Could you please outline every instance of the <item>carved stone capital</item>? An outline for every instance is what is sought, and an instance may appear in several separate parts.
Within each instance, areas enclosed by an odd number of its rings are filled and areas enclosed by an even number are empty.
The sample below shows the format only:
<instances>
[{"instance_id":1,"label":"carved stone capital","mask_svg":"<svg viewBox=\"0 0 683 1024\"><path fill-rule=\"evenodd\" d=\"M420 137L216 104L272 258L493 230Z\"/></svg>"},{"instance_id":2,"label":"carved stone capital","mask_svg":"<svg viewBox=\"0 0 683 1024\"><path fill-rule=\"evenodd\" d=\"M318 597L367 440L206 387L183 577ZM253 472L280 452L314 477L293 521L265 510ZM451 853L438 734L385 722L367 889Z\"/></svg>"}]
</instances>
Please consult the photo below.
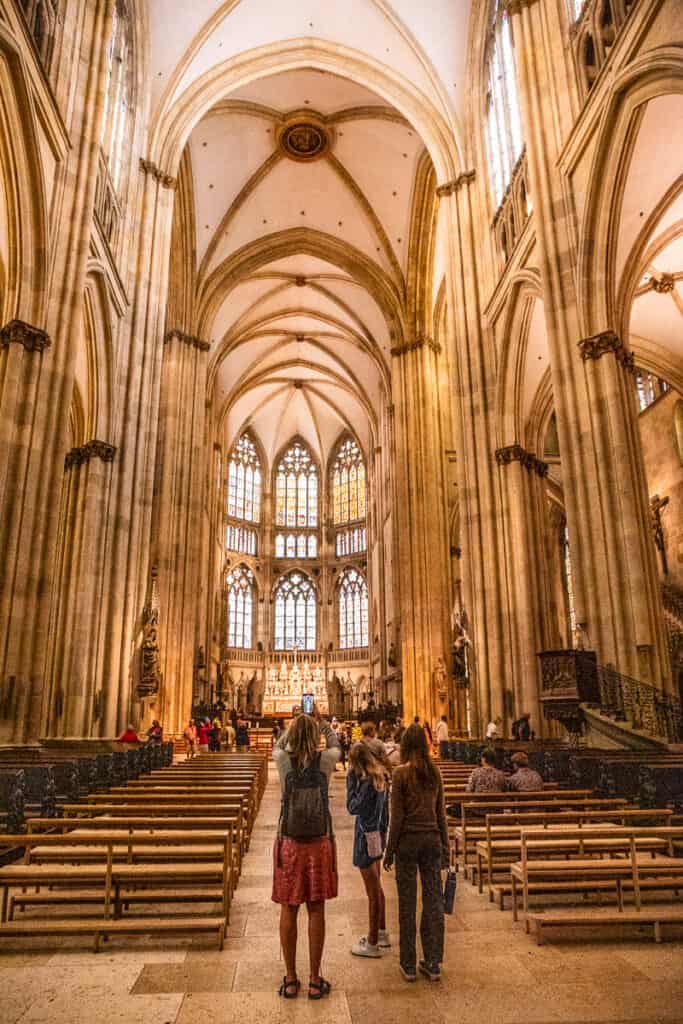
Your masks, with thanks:
<instances>
[{"instance_id":1,"label":"carved stone capital","mask_svg":"<svg viewBox=\"0 0 683 1024\"><path fill-rule=\"evenodd\" d=\"M210 343L193 335L191 335L179 329L174 329L166 333L164 341L167 344L174 340L176 340L195 348L202 352L208 352L210 348Z\"/></svg>"},{"instance_id":2,"label":"carved stone capital","mask_svg":"<svg viewBox=\"0 0 683 1024\"><path fill-rule=\"evenodd\" d=\"M465 185L470 184L475 180L476 174L475 170L471 170L462 173L456 178L436 188L436 195L440 198L446 197L452 195Z\"/></svg>"},{"instance_id":3,"label":"carved stone capital","mask_svg":"<svg viewBox=\"0 0 683 1024\"><path fill-rule=\"evenodd\" d=\"M140 164L141 170L146 174L151 175L163 187L171 189L175 189L177 185L177 179L174 177L165 173L155 164L151 161L140 158Z\"/></svg>"},{"instance_id":4,"label":"carved stone capital","mask_svg":"<svg viewBox=\"0 0 683 1024\"><path fill-rule=\"evenodd\" d=\"M419 350L425 347L430 348L436 355L440 354L441 350L440 344L428 336L418 335L412 341L404 342L402 344L392 347L390 351L392 356L401 356L407 353Z\"/></svg>"},{"instance_id":5,"label":"carved stone capital","mask_svg":"<svg viewBox=\"0 0 683 1024\"><path fill-rule=\"evenodd\" d=\"M608 330L579 341L578 345L583 361L591 360L597 360L607 353L613 352L617 361L631 373L634 369L634 358L632 353L625 350L622 341L614 331Z\"/></svg>"},{"instance_id":6,"label":"carved stone capital","mask_svg":"<svg viewBox=\"0 0 683 1024\"><path fill-rule=\"evenodd\" d=\"M41 352L50 346L51 340L46 332L23 321L16 319L9 322L0 329L0 348L8 347L12 343L21 344L27 352Z\"/></svg>"},{"instance_id":7,"label":"carved stone capital","mask_svg":"<svg viewBox=\"0 0 683 1024\"><path fill-rule=\"evenodd\" d=\"M520 462L522 466L530 472L535 472L539 477L543 478L548 475L549 465L534 454L528 451L518 444L496 449L495 454L496 462L500 465L508 465L515 461Z\"/></svg>"},{"instance_id":8,"label":"carved stone capital","mask_svg":"<svg viewBox=\"0 0 683 1024\"><path fill-rule=\"evenodd\" d=\"M96 457L107 463L112 463L116 452L116 447L105 442L94 439L82 446L73 448L69 451L65 457L64 469L67 470L81 465Z\"/></svg>"}]
</instances>

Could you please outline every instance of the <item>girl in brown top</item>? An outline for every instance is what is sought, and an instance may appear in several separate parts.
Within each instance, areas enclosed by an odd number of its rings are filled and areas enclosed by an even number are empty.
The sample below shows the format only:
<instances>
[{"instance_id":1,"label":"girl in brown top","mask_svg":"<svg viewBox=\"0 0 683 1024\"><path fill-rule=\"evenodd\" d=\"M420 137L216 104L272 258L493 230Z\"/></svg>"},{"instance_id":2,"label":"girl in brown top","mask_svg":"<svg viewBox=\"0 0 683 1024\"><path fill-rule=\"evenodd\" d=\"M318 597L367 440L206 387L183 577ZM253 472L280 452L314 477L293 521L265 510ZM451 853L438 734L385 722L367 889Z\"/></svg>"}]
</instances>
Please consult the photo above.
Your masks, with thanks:
<instances>
[{"instance_id":1,"label":"girl in brown top","mask_svg":"<svg viewBox=\"0 0 683 1024\"><path fill-rule=\"evenodd\" d=\"M385 869L390 870L395 858L399 909L400 947L400 971L406 981L416 981L416 931L417 873L419 868L422 890L422 912L420 930L423 958L419 964L419 971L430 980L439 980L444 944L444 915L441 870L449 866L449 845L442 779L429 754L425 733L421 726L413 724L405 732L401 742L401 764L393 771L390 828L384 863Z\"/></svg>"}]
</instances>

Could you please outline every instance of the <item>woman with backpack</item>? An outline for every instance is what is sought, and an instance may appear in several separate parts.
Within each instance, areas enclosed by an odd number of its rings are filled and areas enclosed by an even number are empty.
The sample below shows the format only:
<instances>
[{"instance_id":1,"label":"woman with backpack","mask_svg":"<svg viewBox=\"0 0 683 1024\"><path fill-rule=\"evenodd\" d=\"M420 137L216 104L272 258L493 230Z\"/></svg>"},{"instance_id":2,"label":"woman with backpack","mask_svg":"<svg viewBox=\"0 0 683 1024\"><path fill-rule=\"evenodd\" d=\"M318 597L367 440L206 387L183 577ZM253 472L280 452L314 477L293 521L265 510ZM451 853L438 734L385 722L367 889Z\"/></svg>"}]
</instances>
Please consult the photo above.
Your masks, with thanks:
<instances>
[{"instance_id":1,"label":"woman with backpack","mask_svg":"<svg viewBox=\"0 0 683 1024\"><path fill-rule=\"evenodd\" d=\"M338 885L335 844L328 798L328 784L340 755L338 738L327 722L322 721L319 711L315 707L312 715L300 714L274 746L273 758L279 773L282 795L280 819L274 853L273 902L281 904L280 935L286 969L278 994L287 999L296 998L300 989L296 971L297 921L300 905L306 904L309 919L308 926L310 972L308 999L318 1000L330 994L331 985L319 974L325 935L325 901L336 897ZM321 733L325 737L327 750L319 751Z\"/></svg>"},{"instance_id":2,"label":"woman with backpack","mask_svg":"<svg viewBox=\"0 0 683 1024\"><path fill-rule=\"evenodd\" d=\"M388 824L388 778L384 766L377 760L368 746L358 742L351 750L349 759L350 770L347 776L347 809L355 818L353 864L360 869L368 898L369 920L368 933L352 946L351 953L356 956L380 958L383 950L392 947L386 930L385 901L381 878L381 864Z\"/></svg>"},{"instance_id":3,"label":"woman with backpack","mask_svg":"<svg viewBox=\"0 0 683 1024\"><path fill-rule=\"evenodd\" d=\"M416 981L416 932L417 874L419 869L422 891L422 911L420 932L424 959L419 962L419 972L432 981L439 981L444 944L444 906L440 872L449 866L449 845L442 778L430 755L425 731L420 724L414 723L406 731L401 742L401 763L394 771L392 777L391 820L384 861L385 870L390 870L395 858L399 909L400 951L400 971L405 981Z\"/></svg>"}]
</instances>

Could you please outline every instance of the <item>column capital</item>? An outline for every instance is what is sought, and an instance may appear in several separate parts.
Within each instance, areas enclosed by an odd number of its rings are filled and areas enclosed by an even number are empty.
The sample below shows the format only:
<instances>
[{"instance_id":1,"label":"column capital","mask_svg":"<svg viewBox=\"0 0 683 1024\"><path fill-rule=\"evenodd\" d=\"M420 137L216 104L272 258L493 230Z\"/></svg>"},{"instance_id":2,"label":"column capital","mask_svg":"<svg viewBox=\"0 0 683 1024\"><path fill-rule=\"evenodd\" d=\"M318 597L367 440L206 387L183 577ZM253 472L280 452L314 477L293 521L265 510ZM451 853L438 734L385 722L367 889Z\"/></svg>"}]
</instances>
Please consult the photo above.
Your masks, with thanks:
<instances>
[{"instance_id":1,"label":"column capital","mask_svg":"<svg viewBox=\"0 0 683 1024\"><path fill-rule=\"evenodd\" d=\"M503 7L506 12L511 16L520 12L525 8L533 6L539 0L504 0Z\"/></svg>"},{"instance_id":2,"label":"column capital","mask_svg":"<svg viewBox=\"0 0 683 1024\"><path fill-rule=\"evenodd\" d=\"M460 190L465 185L471 184L476 179L476 171L473 169L462 173L456 178L437 187L436 192L437 197L441 198L449 196Z\"/></svg>"},{"instance_id":3,"label":"column capital","mask_svg":"<svg viewBox=\"0 0 683 1024\"><path fill-rule=\"evenodd\" d=\"M164 343L167 344L174 340L176 340L195 348L202 352L208 352L210 348L210 343L196 336L187 333L177 328L167 332L164 339Z\"/></svg>"},{"instance_id":4,"label":"column capital","mask_svg":"<svg viewBox=\"0 0 683 1024\"><path fill-rule=\"evenodd\" d=\"M627 370L631 372L634 370L634 356L624 348L622 341L614 331L607 330L579 341L578 345L583 361L600 359L606 353L613 352L617 361Z\"/></svg>"},{"instance_id":5,"label":"column capital","mask_svg":"<svg viewBox=\"0 0 683 1024\"><path fill-rule=\"evenodd\" d=\"M177 185L177 179L174 177L164 172L152 161L140 158L140 167L143 172L152 176L163 187L174 190Z\"/></svg>"},{"instance_id":6,"label":"column capital","mask_svg":"<svg viewBox=\"0 0 683 1024\"><path fill-rule=\"evenodd\" d=\"M93 439L84 445L79 447L72 448L65 456L64 467L67 470L75 466L79 466L87 462L96 457L107 463L112 463L116 452L116 447L103 441Z\"/></svg>"},{"instance_id":7,"label":"column capital","mask_svg":"<svg viewBox=\"0 0 683 1024\"><path fill-rule=\"evenodd\" d=\"M549 469L549 465L534 454L528 451L518 444L495 449L495 458L498 465L507 465L513 462L520 462L522 466L530 472L534 472L541 478L546 477Z\"/></svg>"},{"instance_id":8,"label":"column capital","mask_svg":"<svg viewBox=\"0 0 683 1024\"><path fill-rule=\"evenodd\" d=\"M18 319L14 319L0 329L0 348L9 347L9 343L17 343L22 345L26 351L32 352L36 351L41 352L50 346L51 340L48 334L44 331Z\"/></svg>"},{"instance_id":9,"label":"column capital","mask_svg":"<svg viewBox=\"0 0 683 1024\"><path fill-rule=\"evenodd\" d=\"M440 344L430 337L422 335L418 335L411 341L403 342L396 346L392 347L390 351L392 356L401 356L409 352L416 351L425 347L430 348L436 355L440 354L441 350Z\"/></svg>"}]
</instances>

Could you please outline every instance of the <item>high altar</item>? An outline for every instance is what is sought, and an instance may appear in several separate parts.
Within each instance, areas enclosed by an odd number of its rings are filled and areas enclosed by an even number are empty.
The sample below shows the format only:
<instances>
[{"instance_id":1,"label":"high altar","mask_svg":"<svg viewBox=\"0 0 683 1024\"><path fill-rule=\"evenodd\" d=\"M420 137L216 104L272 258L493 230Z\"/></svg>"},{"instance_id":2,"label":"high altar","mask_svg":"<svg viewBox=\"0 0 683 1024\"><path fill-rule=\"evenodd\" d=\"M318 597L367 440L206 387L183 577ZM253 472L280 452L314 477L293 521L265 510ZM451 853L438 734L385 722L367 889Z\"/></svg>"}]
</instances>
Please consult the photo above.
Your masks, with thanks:
<instances>
[{"instance_id":1,"label":"high altar","mask_svg":"<svg viewBox=\"0 0 683 1024\"><path fill-rule=\"evenodd\" d=\"M322 668L318 664L312 671L307 658L300 667L295 651L295 661L290 667L283 658L279 671L274 665L268 670L262 708L262 714L291 715L294 706L301 706L303 694L313 694L315 703L323 714L328 714L328 696Z\"/></svg>"}]
</instances>

